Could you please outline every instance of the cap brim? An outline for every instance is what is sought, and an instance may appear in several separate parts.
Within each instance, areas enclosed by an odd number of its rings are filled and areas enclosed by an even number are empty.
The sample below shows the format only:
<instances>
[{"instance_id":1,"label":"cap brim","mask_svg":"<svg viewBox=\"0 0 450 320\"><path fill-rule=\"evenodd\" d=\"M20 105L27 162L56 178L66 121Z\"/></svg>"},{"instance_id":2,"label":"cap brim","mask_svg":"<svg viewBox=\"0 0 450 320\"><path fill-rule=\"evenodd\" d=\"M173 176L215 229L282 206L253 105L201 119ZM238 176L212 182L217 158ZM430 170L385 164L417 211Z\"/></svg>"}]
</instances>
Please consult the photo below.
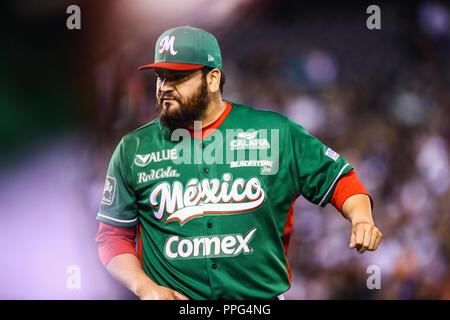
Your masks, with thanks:
<instances>
[{"instance_id":1,"label":"cap brim","mask_svg":"<svg viewBox=\"0 0 450 320\"><path fill-rule=\"evenodd\" d=\"M138 68L138 70L144 70L149 69L160 68L172 70L194 70L199 69L204 67L204 65L192 64L181 63L163 62L159 62L155 63L144 65Z\"/></svg>"}]
</instances>

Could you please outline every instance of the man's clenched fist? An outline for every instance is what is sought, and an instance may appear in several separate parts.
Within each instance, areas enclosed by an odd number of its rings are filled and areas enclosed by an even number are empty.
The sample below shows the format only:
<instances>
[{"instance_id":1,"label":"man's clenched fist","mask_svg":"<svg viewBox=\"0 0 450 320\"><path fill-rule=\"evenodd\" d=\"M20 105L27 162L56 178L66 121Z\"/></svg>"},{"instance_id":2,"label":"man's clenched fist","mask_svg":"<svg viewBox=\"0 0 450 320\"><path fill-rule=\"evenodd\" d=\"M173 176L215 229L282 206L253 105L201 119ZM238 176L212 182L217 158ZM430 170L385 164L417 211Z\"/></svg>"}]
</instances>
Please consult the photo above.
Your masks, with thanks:
<instances>
[{"instance_id":1,"label":"man's clenched fist","mask_svg":"<svg viewBox=\"0 0 450 320\"><path fill-rule=\"evenodd\" d=\"M353 249L354 247L361 254L367 250L371 251L375 251L378 247L381 242L382 234L378 228L374 224L367 222L358 222L354 224L353 223L350 239L349 247Z\"/></svg>"}]
</instances>

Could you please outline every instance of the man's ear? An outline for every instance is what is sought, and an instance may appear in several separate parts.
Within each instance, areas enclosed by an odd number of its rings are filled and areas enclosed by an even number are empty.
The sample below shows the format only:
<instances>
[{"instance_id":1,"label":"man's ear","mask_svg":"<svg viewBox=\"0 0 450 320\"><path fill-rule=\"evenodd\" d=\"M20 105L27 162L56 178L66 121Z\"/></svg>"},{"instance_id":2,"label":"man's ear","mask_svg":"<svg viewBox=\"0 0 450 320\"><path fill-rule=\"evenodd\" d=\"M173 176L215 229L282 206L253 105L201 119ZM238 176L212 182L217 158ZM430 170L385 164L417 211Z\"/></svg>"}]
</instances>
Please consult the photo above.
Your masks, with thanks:
<instances>
[{"instance_id":1,"label":"man's ear","mask_svg":"<svg viewBox=\"0 0 450 320\"><path fill-rule=\"evenodd\" d=\"M215 68L208 73L207 78L207 82L210 92L215 93L220 91L220 84L221 76L221 72L219 69Z\"/></svg>"}]
</instances>

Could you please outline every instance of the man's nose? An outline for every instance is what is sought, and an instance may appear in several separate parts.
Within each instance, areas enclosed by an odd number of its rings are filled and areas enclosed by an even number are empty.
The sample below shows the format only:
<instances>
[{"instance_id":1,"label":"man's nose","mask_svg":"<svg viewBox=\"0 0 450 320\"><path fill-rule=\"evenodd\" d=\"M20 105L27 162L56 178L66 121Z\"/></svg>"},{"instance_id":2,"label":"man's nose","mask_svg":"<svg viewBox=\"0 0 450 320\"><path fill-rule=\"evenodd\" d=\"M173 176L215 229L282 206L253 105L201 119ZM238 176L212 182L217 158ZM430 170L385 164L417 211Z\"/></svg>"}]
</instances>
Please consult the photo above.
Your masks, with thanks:
<instances>
[{"instance_id":1,"label":"man's nose","mask_svg":"<svg viewBox=\"0 0 450 320\"><path fill-rule=\"evenodd\" d=\"M173 91L174 89L174 87L170 81L166 81L168 80L165 78L161 81L160 86L160 91L162 92Z\"/></svg>"}]
</instances>

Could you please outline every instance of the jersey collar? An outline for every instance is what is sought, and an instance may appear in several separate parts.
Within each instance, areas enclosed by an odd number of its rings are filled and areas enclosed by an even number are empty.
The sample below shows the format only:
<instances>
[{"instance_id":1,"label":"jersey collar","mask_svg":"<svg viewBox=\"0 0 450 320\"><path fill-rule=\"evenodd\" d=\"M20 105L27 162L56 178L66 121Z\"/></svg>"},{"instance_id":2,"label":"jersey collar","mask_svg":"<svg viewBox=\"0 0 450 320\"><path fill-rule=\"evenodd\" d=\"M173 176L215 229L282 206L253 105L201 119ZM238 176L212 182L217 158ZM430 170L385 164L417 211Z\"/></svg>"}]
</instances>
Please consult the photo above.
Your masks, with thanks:
<instances>
[{"instance_id":1,"label":"jersey collar","mask_svg":"<svg viewBox=\"0 0 450 320\"><path fill-rule=\"evenodd\" d=\"M232 108L232 104L230 102L226 101L226 105L225 109L219 117L212 123L202 128L202 130L200 131L189 130L190 134L195 138L200 140L204 139L210 135L216 130L220 127L220 126L225 120L230 112Z\"/></svg>"}]
</instances>

